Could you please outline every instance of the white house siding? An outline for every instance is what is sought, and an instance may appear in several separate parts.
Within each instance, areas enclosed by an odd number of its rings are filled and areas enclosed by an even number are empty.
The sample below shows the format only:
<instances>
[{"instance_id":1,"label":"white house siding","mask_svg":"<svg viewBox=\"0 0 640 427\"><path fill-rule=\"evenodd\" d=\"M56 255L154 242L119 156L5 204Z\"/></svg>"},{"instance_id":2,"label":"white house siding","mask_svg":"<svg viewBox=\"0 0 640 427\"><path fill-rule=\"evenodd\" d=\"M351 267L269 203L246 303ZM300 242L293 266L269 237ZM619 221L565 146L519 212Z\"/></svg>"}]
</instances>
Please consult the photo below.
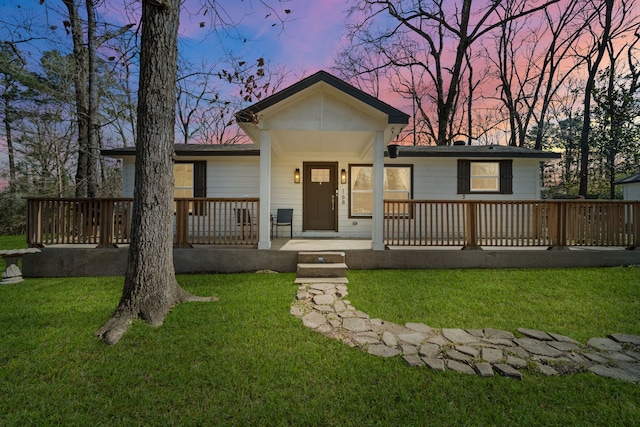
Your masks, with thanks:
<instances>
[{"instance_id":1,"label":"white house siding","mask_svg":"<svg viewBox=\"0 0 640 427\"><path fill-rule=\"evenodd\" d=\"M539 167L539 161L534 159L513 159L513 194L457 194L457 158L404 158L400 157L396 159L386 159L385 165L399 164L413 164L414 186L414 199L443 200L535 200L540 198ZM482 160L492 160L483 158Z\"/></svg>"},{"instance_id":2,"label":"white house siding","mask_svg":"<svg viewBox=\"0 0 640 427\"><path fill-rule=\"evenodd\" d=\"M207 197L214 198L227 198L250 197L255 198L259 197L259 156L224 156L222 157L196 157L190 158L180 157L179 161L207 161ZM124 158L123 165L122 192L123 197L133 197L135 164L133 158Z\"/></svg>"},{"instance_id":3,"label":"white house siding","mask_svg":"<svg viewBox=\"0 0 640 427\"><path fill-rule=\"evenodd\" d=\"M122 188L122 197L126 197L130 198L133 197L134 190L135 170L135 157L123 157Z\"/></svg>"},{"instance_id":4,"label":"white house siding","mask_svg":"<svg viewBox=\"0 0 640 427\"><path fill-rule=\"evenodd\" d=\"M623 196L624 200L640 200L640 182L636 182L634 183L624 184L623 187Z\"/></svg>"},{"instance_id":5,"label":"white house siding","mask_svg":"<svg viewBox=\"0 0 640 427\"><path fill-rule=\"evenodd\" d=\"M259 157L255 156L222 156L224 157L207 158L207 197L214 198L255 198L259 197ZM203 158L199 158L191 160L204 160Z\"/></svg>"},{"instance_id":6,"label":"white house siding","mask_svg":"<svg viewBox=\"0 0 640 427\"><path fill-rule=\"evenodd\" d=\"M345 97L343 93L326 84L321 84L316 87L309 89L281 102L277 107L272 107L268 117L261 118L261 126L265 129L290 131L294 130L303 131L370 131L377 128L384 129L386 122L383 114L350 97Z\"/></svg>"},{"instance_id":7,"label":"white house siding","mask_svg":"<svg viewBox=\"0 0 640 427\"><path fill-rule=\"evenodd\" d=\"M272 157L272 195L270 213L275 216L278 208L294 208L293 225L294 237L333 237L371 239L372 218L349 218L349 184L338 183L338 233L330 232L302 232L302 194L303 184L294 184L293 175L296 168L303 172L303 162L338 162L338 180L341 169L349 170L349 164L371 164L367 159L355 154L342 153L338 156L330 153L301 152ZM413 198L427 200L535 200L540 198L539 169L539 161L532 159L513 159L513 195L494 194L463 195L457 194L457 158L406 158L400 157L396 159L385 159L385 165L413 165ZM181 161L198 160L207 160L207 196L213 198L228 198L259 197L259 156L219 156L214 157L180 158ZM123 196L132 198L134 183L134 160L125 158L123 172ZM286 236L288 231L280 227L279 236ZM640 194L636 194L635 198L640 200ZM626 185L625 192L632 185Z\"/></svg>"},{"instance_id":8,"label":"white house siding","mask_svg":"<svg viewBox=\"0 0 640 427\"><path fill-rule=\"evenodd\" d=\"M284 158L275 156L272 160L272 196L270 210L275 217L278 208L293 208L293 227L294 237L330 237L338 235L343 238L354 238L371 239L372 218L349 218L349 184L338 183L338 233L322 231L312 231L302 232L302 196L303 184L295 184L292 177L296 168L302 172L304 162L338 162L338 172L343 169L349 171L349 164L368 164L367 160L355 155L341 154L339 160L333 154L315 153L295 153ZM414 164L414 199L441 200L539 200L539 162L535 160L515 159L513 165L513 195L457 195L457 159L429 158L386 159L385 165L401 164L405 165ZM220 157L209 159L207 170L207 191L209 197L258 197L259 187L259 159L255 157ZM280 227L279 236L287 235L288 230Z\"/></svg>"}]
</instances>

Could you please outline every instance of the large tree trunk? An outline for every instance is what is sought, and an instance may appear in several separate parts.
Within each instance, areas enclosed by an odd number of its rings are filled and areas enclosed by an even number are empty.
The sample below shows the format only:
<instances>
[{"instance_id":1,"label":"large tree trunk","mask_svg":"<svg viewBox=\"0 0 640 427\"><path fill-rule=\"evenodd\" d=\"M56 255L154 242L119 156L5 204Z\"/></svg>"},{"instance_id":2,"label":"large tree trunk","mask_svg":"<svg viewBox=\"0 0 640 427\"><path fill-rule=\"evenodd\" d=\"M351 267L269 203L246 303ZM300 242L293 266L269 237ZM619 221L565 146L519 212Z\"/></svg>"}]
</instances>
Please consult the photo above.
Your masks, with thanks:
<instances>
[{"instance_id":1,"label":"large tree trunk","mask_svg":"<svg viewBox=\"0 0 640 427\"><path fill-rule=\"evenodd\" d=\"M86 168L87 190L87 197L98 197L98 189L97 176L99 123L98 120L98 104L97 59L96 12L93 0L85 0L85 4L87 13L87 48L88 84L88 109L87 148L88 152Z\"/></svg>"},{"instance_id":2,"label":"large tree trunk","mask_svg":"<svg viewBox=\"0 0 640 427\"><path fill-rule=\"evenodd\" d=\"M612 23L614 0L605 0L605 16L602 33L597 43L597 49L596 56L589 70L588 76L585 87L584 108L583 122L580 143L580 172L579 195L586 198L588 194L589 147L589 138L591 122L591 107L592 93L595 86L595 81L600 64L605 53L606 47L609 42Z\"/></svg>"},{"instance_id":3,"label":"large tree trunk","mask_svg":"<svg viewBox=\"0 0 640 427\"><path fill-rule=\"evenodd\" d=\"M76 103L76 111L78 130L78 163L75 177L76 183L76 189L75 193L76 197L87 197L87 180L88 152L89 148L88 137L88 132L89 124L88 119L89 97L87 85L88 77L88 56L87 48L84 42L81 19L79 15L78 7L75 0L62 0L68 11L72 38L73 42L73 52L75 69L74 78L74 83Z\"/></svg>"},{"instance_id":4,"label":"large tree trunk","mask_svg":"<svg viewBox=\"0 0 640 427\"><path fill-rule=\"evenodd\" d=\"M200 300L211 300L215 298L197 298L184 291L176 281L173 260L173 237L172 228L173 206L173 156L175 105L175 89L177 66L177 36L180 0L143 0L142 29L136 158L132 234L123 293L115 312L111 318L96 334L108 344L116 344L125 332L131 320L140 318L153 326L160 326L171 307L183 301Z\"/></svg>"},{"instance_id":5,"label":"large tree trunk","mask_svg":"<svg viewBox=\"0 0 640 427\"><path fill-rule=\"evenodd\" d=\"M14 195L16 191L16 176L15 153L12 135L12 124L14 116L13 109L11 105L9 83L5 87L5 91L3 95L3 101L5 133L5 138L7 147L9 166L9 191L11 195Z\"/></svg>"}]
</instances>

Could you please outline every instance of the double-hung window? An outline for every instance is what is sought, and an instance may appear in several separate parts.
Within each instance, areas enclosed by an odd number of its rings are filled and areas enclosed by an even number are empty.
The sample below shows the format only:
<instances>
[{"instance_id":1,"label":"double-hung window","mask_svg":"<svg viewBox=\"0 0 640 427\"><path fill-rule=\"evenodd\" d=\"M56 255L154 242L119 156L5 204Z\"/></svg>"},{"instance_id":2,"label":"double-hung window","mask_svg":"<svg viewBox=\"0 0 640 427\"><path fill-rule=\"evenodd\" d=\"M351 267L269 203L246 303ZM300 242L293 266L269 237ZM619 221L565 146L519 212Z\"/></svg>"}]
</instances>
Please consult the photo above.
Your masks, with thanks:
<instances>
[{"instance_id":1,"label":"double-hung window","mask_svg":"<svg viewBox=\"0 0 640 427\"><path fill-rule=\"evenodd\" d=\"M458 160L458 194L487 193L512 194L512 160L494 160L488 161Z\"/></svg>"},{"instance_id":2,"label":"double-hung window","mask_svg":"<svg viewBox=\"0 0 640 427\"><path fill-rule=\"evenodd\" d=\"M373 167L370 165L350 165L350 217L371 217L373 213ZM394 166L384 166L384 191L383 198L386 200L410 200L412 197L412 166Z\"/></svg>"},{"instance_id":3,"label":"double-hung window","mask_svg":"<svg viewBox=\"0 0 640 427\"><path fill-rule=\"evenodd\" d=\"M193 162L176 162L174 165L174 198L193 198L206 197L206 161L195 161ZM194 214L193 206L190 204L189 210ZM198 213L203 212L203 209L197 209Z\"/></svg>"}]
</instances>

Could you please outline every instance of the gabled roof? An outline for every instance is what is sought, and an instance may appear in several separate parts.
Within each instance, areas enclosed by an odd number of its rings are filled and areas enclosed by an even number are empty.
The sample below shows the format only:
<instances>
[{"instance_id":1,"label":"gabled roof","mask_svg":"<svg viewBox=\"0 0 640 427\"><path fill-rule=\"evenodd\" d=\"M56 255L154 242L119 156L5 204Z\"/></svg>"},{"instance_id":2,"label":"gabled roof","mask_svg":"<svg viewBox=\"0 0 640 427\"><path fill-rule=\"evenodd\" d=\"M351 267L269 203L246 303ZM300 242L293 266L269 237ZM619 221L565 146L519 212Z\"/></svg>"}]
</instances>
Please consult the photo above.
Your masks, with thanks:
<instances>
[{"instance_id":1,"label":"gabled roof","mask_svg":"<svg viewBox=\"0 0 640 427\"><path fill-rule=\"evenodd\" d=\"M406 146L400 145L398 157L424 157L487 158L529 158L552 159L561 157L561 153L548 152L532 149L512 146L492 145L461 145L439 146Z\"/></svg>"},{"instance_id":2,"label":"gabled roof","mask_svg":"<svg viewBox=\"0 0 640 427\"><path fill-rule=\"evenodd\" d=\"M321 70L314 74L270 96L234 114L238 122L249 123L253 121L256 114L310 87L316 84L323 82L364 103L384 113L388 116L388 124L408 124L409 119L409 115L372 96L336 77L325 71Z\"/></svg>"},{"instance_id":3,"label":"gabled roof","mask_svg":"<svg viewBox=\"0 0 640 427\"><path fill-rule=\"evenodd\" d=\"M628 184L633 183L640 182L640 172L625 178L615 181L614 180L614 184Z\"/></svg>"}]
</instances>

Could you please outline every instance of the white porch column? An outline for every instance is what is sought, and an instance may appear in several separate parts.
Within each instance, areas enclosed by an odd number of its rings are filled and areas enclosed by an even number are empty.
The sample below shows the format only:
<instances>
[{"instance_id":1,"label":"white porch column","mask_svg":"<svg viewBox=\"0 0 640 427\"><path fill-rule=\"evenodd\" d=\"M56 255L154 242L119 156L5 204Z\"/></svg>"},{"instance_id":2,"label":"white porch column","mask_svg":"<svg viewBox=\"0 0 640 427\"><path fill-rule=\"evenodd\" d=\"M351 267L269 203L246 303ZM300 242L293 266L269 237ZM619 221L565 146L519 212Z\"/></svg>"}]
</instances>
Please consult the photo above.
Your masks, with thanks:
<instances>
[{"instance_id":1,"label":"white porch column","mask_svg":"<svg viewBox=\"0 0 640 427\"><path fill-rule=\"evenodd\" d=\"M260 130L260 188L260 215L259 236L258 249L266 250L271 248L270 232L271 224L270 210L271 192L271 155L270 130Z\"/></svg>"},{"instance_id":2,"label":"white porch column","mask_svg":"<svg viewBox=\"0 0 640 427\"><path fill-rule=\"evenodd\" d=\"M384 192L384 136L383 132L378 131L375 135L373 169L373 216L372 245L372 250L381 251L385 249L384 240L384 206L383 202Z\"/></svg>"}]
</instances>

